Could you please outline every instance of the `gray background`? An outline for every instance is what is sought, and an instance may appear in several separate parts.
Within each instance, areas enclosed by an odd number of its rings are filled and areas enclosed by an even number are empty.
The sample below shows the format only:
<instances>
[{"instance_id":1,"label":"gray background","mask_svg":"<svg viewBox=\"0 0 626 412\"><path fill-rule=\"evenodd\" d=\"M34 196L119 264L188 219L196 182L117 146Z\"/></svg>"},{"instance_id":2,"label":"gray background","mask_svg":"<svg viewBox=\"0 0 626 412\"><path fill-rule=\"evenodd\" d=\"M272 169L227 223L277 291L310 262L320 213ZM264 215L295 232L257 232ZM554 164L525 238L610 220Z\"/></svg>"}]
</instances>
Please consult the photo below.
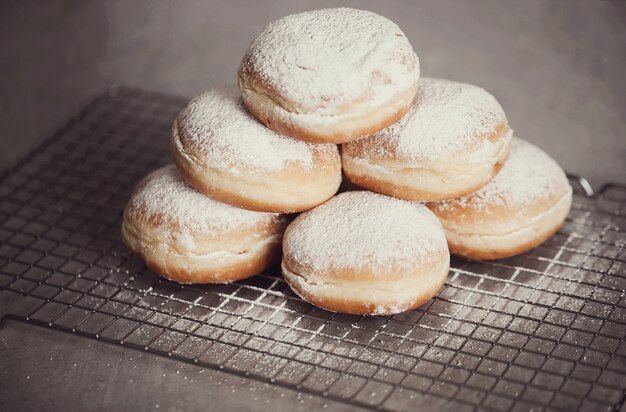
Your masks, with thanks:
<instances>
[{"instance_id":1,"label":"gray background","mask_svg":"<svg viewBox=\"0 0 626 412\"><path fill-rule=\"evenodd\" d=\"M253 2L77 1L36 2L30 1L3 1L0 18L0 170L5 169L49 135L93 97L116 83L191 97L212 86L234 81L236 68L247 44L270 20L297 11L342 4L374 10L397 22L408 36L420 58L424 75L443 77L474 83L492 92L502 104L517 135L542 146L569 171L588 176L596 186L608 181L626 182L626 72L626 2L591 0L518 1L438 0L403 2L257 1ZM0 328L0 388L0 404L15 409L150 409L151 402L162 410L256 410L320 409L325 400L300 397L296 392L272 388L230 376L123 348L9 321ZM11 308L11 302L0 300L0 309ZM327 403L328 409L342 408L339 404Z\"/></svg>"},{"instance_id":2,"label":"gray background","mask_svg":"<svg viewBox=\"0 0 626 412\"><path fill-rule=\"evenodd\" d=\"M533 0L517 1L487 0L370 1L350 2L340 1L275 1L112 1L108 2L68 1L45 2L25 1L5 1L0 18L0 122L1 128L0 169L6 168L42 139L48 136L92 97L114 83L134 86L191 97L212 86L234 81L237 67L244 50L255 35L271 20L293 12L341 4L373 10L395 21L404 30L420 57L423 74L474 83L487 89L499 99L516 134L539 145L554 157L569 171L589 177L596 186L608 181L626 182L626 72L626 2L593 0Z\"/></svg>"}]
</instances>

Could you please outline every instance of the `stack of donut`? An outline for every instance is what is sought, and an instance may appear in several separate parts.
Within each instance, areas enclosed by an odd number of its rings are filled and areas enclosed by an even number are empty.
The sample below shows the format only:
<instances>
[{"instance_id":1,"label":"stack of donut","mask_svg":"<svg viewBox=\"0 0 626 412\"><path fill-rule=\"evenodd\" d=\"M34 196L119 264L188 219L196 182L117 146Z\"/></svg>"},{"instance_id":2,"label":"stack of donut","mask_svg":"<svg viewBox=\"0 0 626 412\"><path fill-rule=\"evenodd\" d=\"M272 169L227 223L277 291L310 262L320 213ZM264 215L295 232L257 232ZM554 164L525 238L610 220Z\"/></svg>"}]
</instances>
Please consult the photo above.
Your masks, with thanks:
<instances>
[{"instance_id":1,"label":"stack of donut","mask_svg":"<svg viewBox=\"0 0 626 412\"><path fill-rule=\"evenodd\" d=\"M129 247L146 261L147 265L167 278L183 283L229 282L252 276L281 261L282 274L295 293L321 308L353 314L392 314L416 308L438 294L449 271L450 253L473 259L500 259L528 251L550 237L563 222L571 206L572 189L558 164L538 148L513 136L503 109L492 95L477 86L445 80L420 77L419 60L399 26L375 13L343 7L294 14L273 22L255 38L246 51L238 73L238 85L215 88L193 99L173 123L171 145L175 165L166 166L145 177L135 190L125 210L121 234ZM343 171L351 185L339 194Z\"/></svg>"}]
</instances>

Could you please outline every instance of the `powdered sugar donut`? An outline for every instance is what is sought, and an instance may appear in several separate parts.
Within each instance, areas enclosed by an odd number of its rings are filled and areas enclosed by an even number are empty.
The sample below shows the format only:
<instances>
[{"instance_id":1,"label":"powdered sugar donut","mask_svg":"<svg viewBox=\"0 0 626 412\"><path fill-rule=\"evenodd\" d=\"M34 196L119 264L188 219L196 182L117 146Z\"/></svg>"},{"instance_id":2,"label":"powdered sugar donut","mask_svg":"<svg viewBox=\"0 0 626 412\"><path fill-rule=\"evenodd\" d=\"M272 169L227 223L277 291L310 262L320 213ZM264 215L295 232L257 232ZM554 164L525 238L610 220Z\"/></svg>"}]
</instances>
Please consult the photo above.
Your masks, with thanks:
<instances>
[{"instance_id":1,"label":"powdered sugar donut","mask_svg":"<svg viewBox=\"0 0 626 412\"><path fill-rule=\"evenodd\" d=\"M429 206L440 219L446 231L450 249L452 253L475 259L495 259L509 257L529 250L540 244L558 230L569 212L572 200L572 189L563 171L557 163L536 146L514 137L510 156L500 172L493 180L477 192L452 200L429 204Z\"/></svg>"},{"instance_id":2,"label":"powdered sugar donut","mask_svg":"<svg viewBox=\"0 0 626 412\"><path fill-rule=\"evenodd\" d=\"M272 23L257 36L247 50L239 69L239 84L246 106L267 126L285 135L314 143L343 143L376 132L395 122L408 111L419 87L419 61L406 37L397 25L385 18L372 12L347 8L335 8L311 11L287 16Z\"/></svg>"},{"instance_id":3,"label":"powdered sugar donut","mask_svg":"<svg viewBox=\"0 0 626 412\"><path fill-rule=\"evenodd\" d=\"M187 184L172 164L157 170L144 178L135 190L125 209L122 227L122 237L131 250L144 259L149 267L170 279L183 283L223 283L245 278L260 272L279 258L282 235L287 224L287 217L279 214L256 212L240 209L224 204L203 195Z\"/></svg>"},{"instance_id":4,"label":"powdered sugar donut","mask_svg":"<svg viewBox=\"0 0 626 412\"><path fill-rule=\"evenodd\" d=\"M434 201L455 198L479 189L492 179L508 156L512 132L508 126L506 117L501 107L493 96L479 87L445 80L422 78L420 91L410 112L397 123L373 135L342 146L342 159L345 174L356 184L373 191L404 199L422 201Z\"/></svg>"},{"instance_id":5,"label":"powdered sugar donut","mask_svg":"<svg viewBox=\"0 0 626 412\"><path fill-rule=\"evenodd\" d=\"M341 163L337 146L328 144L310 144L283 136L267 128L250 114L243 103L235 86L212 90L192 100L178 117L173 126L172 149L175 162L186 180L200 191L223 202L242 208L260 211L290 213L309 209L325 201L336 193L341 182Z\"/></svg>"},{"instance_id":6,"label":"powdered sugar donut","mask_svg":"<svg viewBox=\"0 0 626 412\"><path fill-rule=\"evenodd\" d=\"M334 311L356 314L390 314L402 312L419 306L433 297L440 289L446 279L449 267L449 254L443 229L435 216L423 205L364 191L344 192L320 206L297 217L287 228L283 242L282 273L288 283L298 295L317 306Z\"/></svg>"}]
</instances>

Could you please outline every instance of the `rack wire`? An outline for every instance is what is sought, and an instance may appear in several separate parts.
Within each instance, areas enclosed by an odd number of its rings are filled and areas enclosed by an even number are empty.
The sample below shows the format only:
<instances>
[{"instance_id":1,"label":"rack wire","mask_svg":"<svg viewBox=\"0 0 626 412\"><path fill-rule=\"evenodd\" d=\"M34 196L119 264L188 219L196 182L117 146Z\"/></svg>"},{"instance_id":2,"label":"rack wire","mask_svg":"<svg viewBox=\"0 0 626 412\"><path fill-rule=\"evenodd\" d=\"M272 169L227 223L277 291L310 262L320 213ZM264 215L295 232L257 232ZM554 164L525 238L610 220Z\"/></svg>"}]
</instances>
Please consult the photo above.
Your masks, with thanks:
<instances>
[{"instance_id":1,"label":"rack wire","mask_svg":"<svg viewBox=\"0 0 626 412\"><path fill-rule=\"evenodd\" d=\"M389 317L344 315L321 310L297 298L282 279L278 267L245 281L224 285L184 286L165 280L146 268L121 242L119 233L122 211L134 184L148 172L170 161L167 146L172 121L185 102L181 99L128 88L112 88L0 179L0 296L13 298L8 317L162 355L370 409L399 410L422 407L441 410L619 410L626 400L626 186L609 185L593 197L582 179L567 221L557 234L541 246L519 257L491 262L475 262L453 258L449 278L439 296L416 310Z\"/></svg>"}]
</instances>

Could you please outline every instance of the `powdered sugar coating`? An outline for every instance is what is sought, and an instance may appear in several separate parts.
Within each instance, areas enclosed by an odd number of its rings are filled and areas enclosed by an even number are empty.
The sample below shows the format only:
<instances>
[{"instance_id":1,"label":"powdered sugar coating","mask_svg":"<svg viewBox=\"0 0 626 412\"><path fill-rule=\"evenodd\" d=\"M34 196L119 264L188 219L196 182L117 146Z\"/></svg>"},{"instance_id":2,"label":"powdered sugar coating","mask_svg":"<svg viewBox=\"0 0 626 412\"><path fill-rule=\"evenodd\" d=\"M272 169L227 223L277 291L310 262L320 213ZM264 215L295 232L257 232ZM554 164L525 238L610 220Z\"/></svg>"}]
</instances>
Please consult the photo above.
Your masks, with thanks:
<instances>
[{"instance_id":1,"label":"powdered sugar coating","mask_svg":"<svg viewBox=\"0 0 626 412\"><path fill-rule=\"evenodd\" d=\"M282 248L295 261L315 271L328 272L334 269L346 269L357 268L366 265L383 276L396 268L409 270L415 266L416 259L422 263L433 262L447 252L446 241L442 226L434 214L423 205L418 203L405 201L366 191L343 192L320 206L299 216L288 229Z\"/></svg>"},{"instance_id":2,"label":"powdered sugar coating","mask_svg":"<svg viewBox=\"0 0 626 412\"><path fill-rule=\"evenodd\" d=\"M493 144L488 138L495 133L499 125L507 122L505 113L495 98L483 89L472 85L441 79L422 78L420 82L420 90L412 108L404 117L394 124L369 137L345 144L344 147L354 156L354 148L368 156L379 158L390 158L414 164L436 162L485 145Z\"/></svg>"},{"instance_id":3,"label":"powdered sugar coating","mask_svg":"<svg viewBox=\"0 0 626 412\"><path fill-rule=\"evenodd\" d=\"M186 152L191 154L209 166L232 173L242 169L261 171L280 171L292 163L303 169L308 170L313 168L316 154L324 158L338 157L338 147L330 144L310 144L283 136L267 128L249 113L242 100L236 86L228 86L218 89L214 89L193 99L178 117L177 124L181 140Z\"/></svg>"},{"instance_id":4,"label":"powdered sugar coating","mask_svg":"<svg viewBox=\"0 0 626 412\"><path fill-rule=\"evenodd\" d=\"M140 184L130 200L126 212L134 214L143 220L150 220L170 229L179 234L202 234L210 236L218 236L222 233L244 227L253 227L258 224L272 224L281 218L281 214L249 211L224 204L202 194L186 183L174 165L168 165L157 170L148 175Z\"/></svg>"},{"instance_id":5,"label":"powdered sugar coating","mask_svg":"<svg viewBox=\"0 0 626 412\"><path fill-rule=\"evenodd\" d=\"M385 18L372 12L348 8L332 8L306 12L287 16L272 23L255 38L246 52L242 62L240 72L242 76L259 78L267 88L278 94L280 103L293 113L322 115L327 116L341 114L350 105L367 103L378 104L386 101L415 84L419 77L419 62L407 38L396 24Z\"/></svg>"},{"instance_id":6,"label":"powdered sugar coating","mask_svg":"<svg viewBox=\"0 0 626 412\"><path fill-rule=\"evenodd\" d=\"M445 201L435 204L435 208L442 211L453 210L457 208L468 208L478 211L488 211L493 206L503 206L524 211L524 206L533 204L538 201L548 199L569 186L566 175L558 164L549 156L539 148L521 139L514 137L512 143L512 148L508 159L496 177L476 192L453 200Z\"/></svg>"}]
</instances>

